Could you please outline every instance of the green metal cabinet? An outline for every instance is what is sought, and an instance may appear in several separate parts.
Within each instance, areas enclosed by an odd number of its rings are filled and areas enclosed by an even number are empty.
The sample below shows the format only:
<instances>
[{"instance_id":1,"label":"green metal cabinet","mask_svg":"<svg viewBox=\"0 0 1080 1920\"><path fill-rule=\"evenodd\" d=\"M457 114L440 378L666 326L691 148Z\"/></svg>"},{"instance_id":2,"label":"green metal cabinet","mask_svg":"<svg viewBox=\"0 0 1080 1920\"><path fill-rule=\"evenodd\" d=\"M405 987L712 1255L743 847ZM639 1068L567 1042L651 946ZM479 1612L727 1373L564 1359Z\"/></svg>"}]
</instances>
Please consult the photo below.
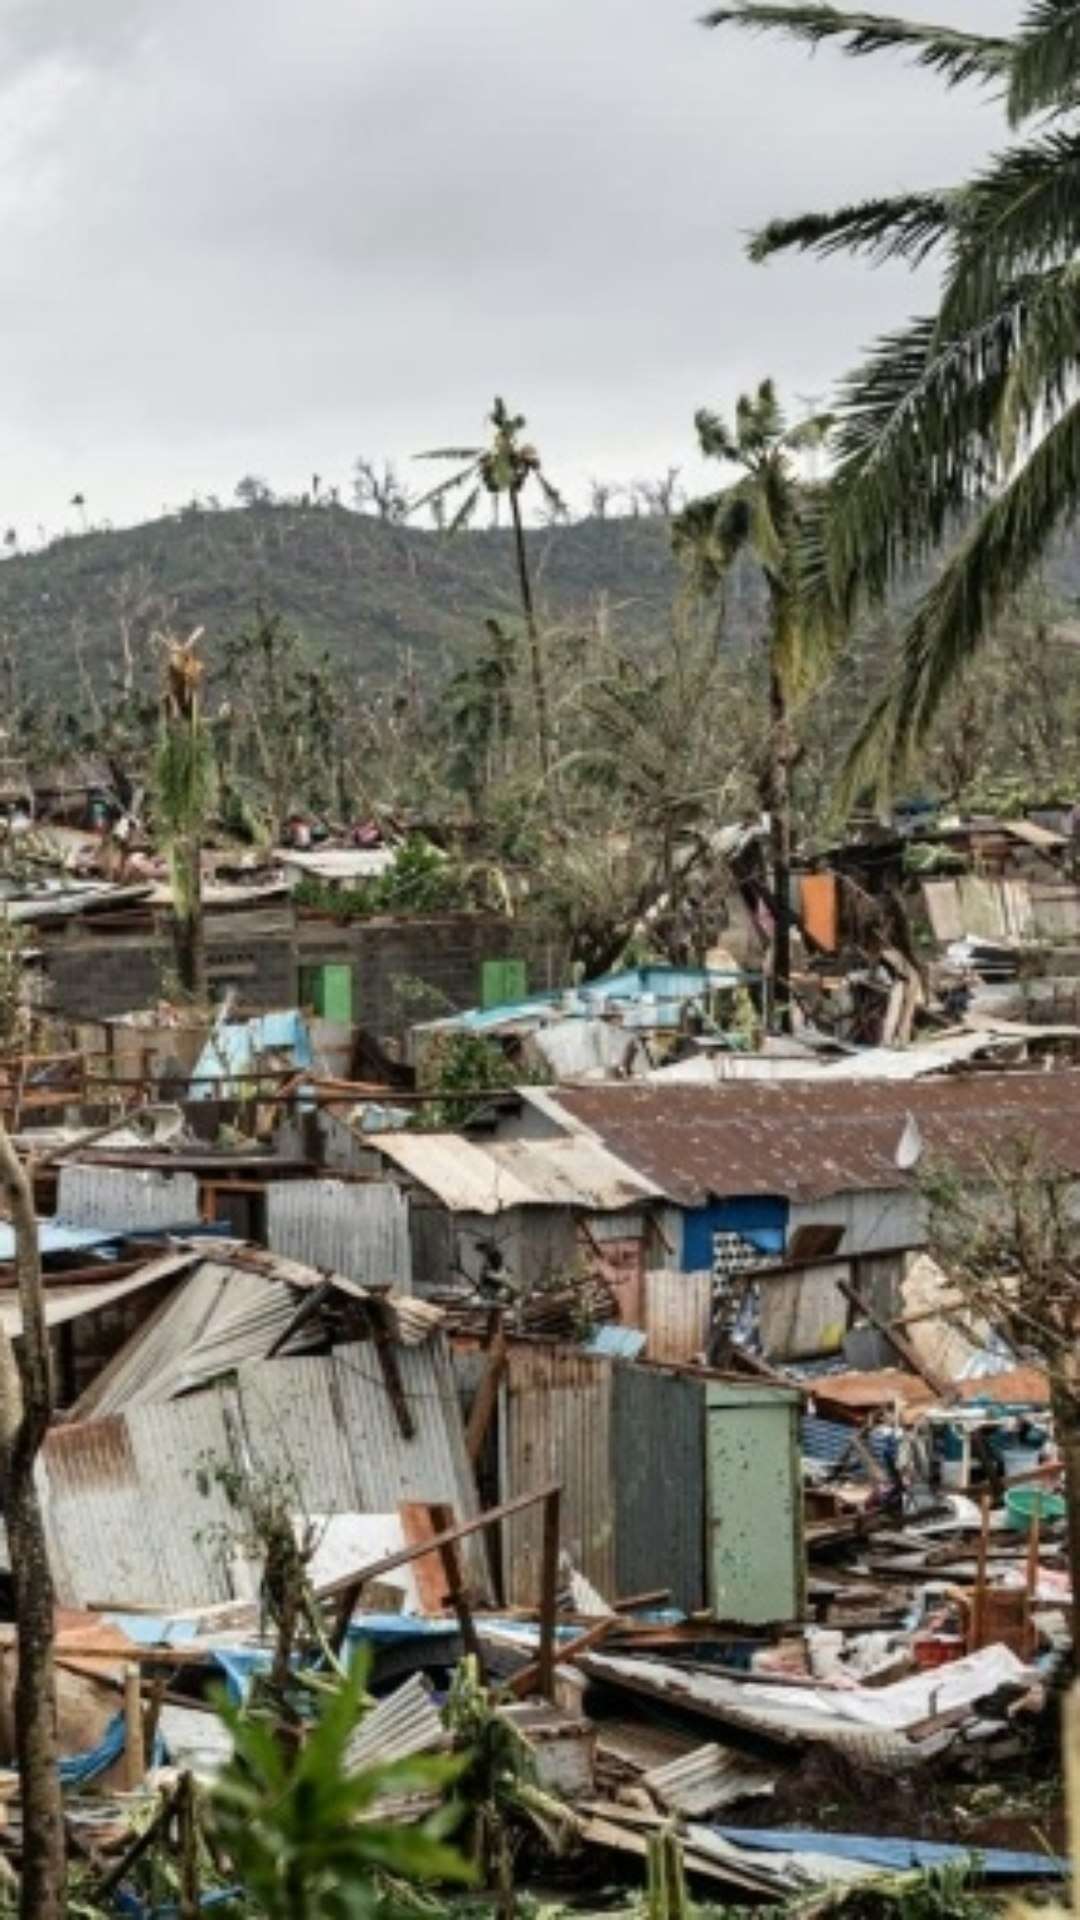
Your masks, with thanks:
<instances>
[{"instance_id":1,"label":"green metal cabinet","mask_svg":"<svg viewBox=\"0 0 1080 1920\"><path fill-rule=\"evenodd\" d=\"M710 1606L719 1619L753 1625L798 1620L804 1616L805 1578L799 1426L801 1399L797 1392L766 1385L709 1382L706 1391L706 1556Z\"/></svg>"}]
</instances>

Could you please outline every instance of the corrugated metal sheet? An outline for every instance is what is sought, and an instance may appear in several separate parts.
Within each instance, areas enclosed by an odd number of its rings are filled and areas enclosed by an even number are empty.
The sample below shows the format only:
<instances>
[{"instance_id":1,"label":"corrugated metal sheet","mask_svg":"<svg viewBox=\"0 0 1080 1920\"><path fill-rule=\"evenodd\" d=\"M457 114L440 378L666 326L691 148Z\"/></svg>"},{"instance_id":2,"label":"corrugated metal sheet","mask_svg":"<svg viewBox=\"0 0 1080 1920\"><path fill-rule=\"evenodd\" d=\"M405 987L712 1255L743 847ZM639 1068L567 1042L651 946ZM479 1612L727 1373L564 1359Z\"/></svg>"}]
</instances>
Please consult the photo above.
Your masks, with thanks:
<instances>
[{"instance_id":1,"label":"corrugated metal sheet","mask_svg":"<svg viewBox=\"0 0 1080 1920\"><path fill-rule=\"evenodd\" d=\"M384 1699L364 1717L349 1743L346 1753L346 1770L357 1773L375 1765L382 1765L417 1754L435 1751L444 1744L447 1738L439 1711L434 1702L431 1684L422 1674L415 1674L393 1693Z\"/></svg>"},{"instance_id":2,"label":"corrugated metal sheet","mask_svg":"<svg viewBox=\"0 0 1080 1920\"><path fill-rule=\"evenodd\" d=\"M371 1145L454 1211L493 1215L520 1206L563 1206L610 1212L630 1208L658 1195L655 1187L585 1135L544 1140L505 1139L481 1143L454 1134L404 1133L372 1135Z\"/></svg>"},{"instance_id":3,"label":"corrugated metal sheet","mask_svg":"<svg viewBox=\"0 0 1080 1920\"><path fill-rule=\"evenodd\" d=\"M562 1483L561 1542L572 1562L602 1594L612 1596L615 1589L615 1541L611 1433L613 1364L600 1358L591 1358L573 1348L521 1343L510 1346L504 1388L501 1433L503 1498L509 1499L554 1480ZM505 1596L510 1604L536 1605L540 1589L543 1514L539 1506L513 1518L503 1530L503 1572Z\"/></svg>"},{"instance_id":4,"label":"corrugated metal sheet","mask_svg":"<svg viewBox=\"0 0 1080 1920\"><path fill-rule=\"evenodd\" d=\"M319 1269L340 1273L362 1284L411 1291L411 1266L407 1199L399 1187L389 1182L356 1183L325 1179L273 1182L267 1189L267 1242L271 1250Z\"/></svg>"},{"instance_id":5,"label":"corrugated metal sheet","mask_svg":"<svg viewBox=\"0 0 1080 1920\"><path fill-rule=\"evenodd\" d=\"M133 1294L171 1279L191 1263L191 1255L170 1255L160 1261L150 1262L134 1274L97 1285L82 1283L66 1286L50 1282L45 1291L45 1319L47 1327L52 1328L111 1306ZM10 1339L18 1339L22 1330L22 1312L18 1297L13 1291L6 1290L0 1297L0 1326Z\"/></svg>"},{"instance_id":6,"label":"corrugated metal sheet","mask_svg":"<svg viewBox=\"0 0 1080 1920\"><path fill-rule=\"evenodd\" d=\"M240 1375L240 1421L248 1460L256 1469L281 1474L297 1487L307 1510L328 1514L365 1511L395 1511L365 1506L360 1496L358 1471L343 1420L333 1369L325 1356L257 1362L245 1366Z\"/></svg>"},{"instance_id":7,"label":"corrugated metal sheet","mask_svg":"<svg viewBox=\"0 0 1080 1920\"><path fill-rule=\"evenodd\" d=\"M700 1356L707 1350L712 1323L714 1280L711 1272L685 1273L652 1268L645 1273L645 1324L647 1335L646 1355L650 1361L681 1364Z\"/></svg>"},{"instance_id":8,"label":"corrugated metal sheet","mask_svg":"<svg viewBox=\"0 0 1080 1920\"><path fill-rule=\"evenodd\" d=\"M664 1373L651 1367L620 1367L613 1369L611 1496L615 1512L615 1581L606 1590L612 1598L669 1587L675 1604L691 1611L704 1605L705 1473L705 1421L703 1381L690 1377Z\"/></svg>"},{"instance_id":9,"label":"corrugated metal sheet","mask_svg":"<svg viewBox=\"0 0 1080 1920\"><path fill-rule=\"evenodd\" d=\"M228 1460L230 1443L221 1397L210 1395L174 1406L133 1410L132 1414L50 1429L37 1471L60 1603L89 1608L114 1602L137 1606L213 1604L231 1597L225 1565L213 1542L214 1525L227 1519L227 1508L219 1490L203 1496L196 1485L197 1461L202 1455Z\"/></svg>"},{"instance_id":10,"label":"corrugated metal sheet","mask_svg":"<svg viewBox=\"0 0 1080 1920\"><path fill-rule=\"evenodd\" d=\"M849 1082L742 1083L715 1087L624 1085L565 1087L547 1096L547 1112L561 1111L568 1125L586 1126L623 1162L685 1206L701 1205L708 1197L775 1194L804 1202L840 1193L900 1190L912 1184L897 1167L896 1153L910 1113L915 1118L927 1153L976 1171L979 1151L1011 1135L1037 1136L1049 1160L1063 1171L1080 1173L1080 1071L1064 1069L1050 1073L982 1074L898 1084Z\"/></svg>"},{"instance_id":11,"label":"corrugated metal sheet","mask_svg":"<svg viewBox=\"0 0 1080 1920\"><path fill-rule=\"evenodd\" d=\"M297 1305L288 1287L222 1261L204 1259L155 1319L144 1326L79 1403L79 1416L105 1414L143 1403L167 1400L187 1386L197 1384L255 1355L265 1354L277 1330L283 1330Z\"/></svg>"},{"instance_id":12,"label":"corrugated metal sheet","mask_svg":"<svg viewBox=\"0 0 1080 1920\"><path fill-rule=\"evenodd\" d=\"M196 1482L200 1463L227 1461L251 1474L279 1470L296 1488L298 1509L311 1513L394 1513L405 1500L448 1502L464 1520L479 1510L445 1338L438 1334L421 1347L395 1349L402 1387L416 1430L412 1438L402 1436L373 1345L355 1345L325 1355L249 1363L240 1369L236 1389L209 1390L177 1400L130 1405L123 1414L52 1430L43 1455L42 1481L62 1600L69 1604L116 1603L173 1607L207 1604L232 1597L228 1568L215 1552L213 1529L229 1515L220 1491L202 1494ZM472 1587L482 1597L491 1597L483 1544L478 1538L463 1546Z\"/></svg>"},{"instance_id":13,"label":"corrugated metal sheet","mask_svg":"<svg viewBox=\"0 0 1080 1920\"><path fill-rule=\"evenodd\" d=\"M741 1799L772 1791L779 1776L779 1769L754 1761L740 1751L710 1743L645 1774L642 1782L663 1808L690 1818L702 1817Z\"/></svg>"},{"instance_id":14,"label":"corrugated metal sheet","mask_svg":"<svg viewBox=\"0 0 1080 1920\"><path fill-rule=\"evenodd\" d=\"M191 1226L200 1220L198 1178L192 1173L105 1166L98 1164L66 1163L60 1167L56 1212L58 1221L89 1227L119 1228Z\"/></svg>"}]
</instances>

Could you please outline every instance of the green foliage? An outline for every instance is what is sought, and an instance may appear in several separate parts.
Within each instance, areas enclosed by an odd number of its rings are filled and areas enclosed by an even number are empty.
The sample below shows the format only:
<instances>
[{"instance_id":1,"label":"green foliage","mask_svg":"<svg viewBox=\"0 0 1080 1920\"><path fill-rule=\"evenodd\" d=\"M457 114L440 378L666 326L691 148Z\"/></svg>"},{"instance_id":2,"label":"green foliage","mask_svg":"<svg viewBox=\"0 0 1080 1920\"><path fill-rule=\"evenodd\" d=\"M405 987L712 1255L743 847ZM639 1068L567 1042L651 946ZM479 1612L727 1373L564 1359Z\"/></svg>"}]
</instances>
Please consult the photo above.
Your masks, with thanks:
<instances>
[{"instance_id":1,"label":"green foliage","mask_svg":"<svg viewBox=\"0 0 1080 1920\"><path fill-rule=\"evenodd\" d=\"M297 903L345 921L382 914L434 914L472 910L482 903L474 879L453 861L445 857L421 835L412 835L399 849L392 865L384 872L354 887L335 888L313 876L305 876L293 893Z\"/></svg>"},{"instance_id":2,"label":"green foliage","mask_svg":"<svg viewBox=\"0 0 1080 1920\"><path fill-rule=\"evenodd\" d=\"M17 660L23 695L49 695L82 726L88 705L73 685L73 655L80 656L95 687L104 695L119 655L118 600L133 581L154 612L140 627L137 667L151 680L155 669L146 626L171 622L182 629L206 625L210 670L218 666L223 639L248 627L258 603L271 601L316 658L327 656L343 695L370 701L373 682L386 681L410 660L428 675L465 660L485 619L514 617L521 605L510 529L469 529L452 542L421 526L396 525L334 505L280 501L253 512L242 508L175 514L134 528L61 538L38 551L16 553L0 565L0 632ZM664 521L644 515L525 532L531 562L543 555L543 596L553 618L563 618L605 595L622 603L624 627L641 638L669 604L675 580Z\"/></svg>"},{"instance_id":3,"label":"green foliage","mask_svg":"<svg viewBox=\"0 0 1080 1920\"><path fill-rule=\"evenodd\" d=\"M5 913L0 912L0 1051L16 1048L24 1038L28 1023L28 1015L23 955L27 940L22 928Z\"/></svg>"},{"instance_id":4,"label":"green foliage","mask_svg":"<svg viewBox=\"0 0 1080 1920\"><path fill-rule=\"evenodd\" d=\"M510 1061L498 1044L482 1035L460 1030L452 1030L434 1035L426 1044L422 1067L423 1090L441 1097L420 1110L415 1124L430 1130L452 1129L461 1126L477 1112L477 1101L457 1096L512 1087L534 1077Z\"/></svg>"},{"instance_id":5,"label":"green foliage","mask_svg":"<svg viewBox=\"0 0 1080 1920\"><path fill-rule=\"evenodd\" d=\"M534 1754L511 1723L494 1709L491 1697L480 1681L476 1658L467 1655L456 1670L446 1708L446 1724L457 1745L466 1749L467 1761L459 1783L460 1796L468 1808L467 1836L471 1855L486 1884L495 1887L502 1897L499 1904L505 1912L513 1893L515 1853L532 1830L552 1853L562 1853L575 1831L575 1820L564 1803L539 1787Z\"/></svg>"},{"instance_id":6,"label":"green foliage","mask_svg":"<svg viewBox=\"0 0 1080 1920\"><path fill-rule=\"evenodd\" d=\"M304 1743L297 1747L282 1742L265 1719L223 1703L220 1708L234 1739L234 1755L214 1788L212 1807L215 1838L233 1865L260 1920L363 1920L399 1910L393 1882L469 1884L473 1870L448 1839L460 1823L463 1808L452 1799L415 1826L379 1816L379 1796L400 1793L450 1792L468 1764L467 1758L417 1757L352 1773L348 1765L348 1747L365 1699L366 1666L362 1659L323 1699L317 1721Z\"/></svg>"},{"instance_id":7,"label":"green foliage","mask_svg":"<svg viewBox=\"0 0 1080 1920\"><path fill-rule=\"evenodd\" d=\"M927 737L951 690L1044 555L1056 528L1080 506L1080 410L1075 387L1080 358L1080 223L1077 219L1080 138L1075 119L1080 91L1080 10L1073 0L1029 0L1012 39L988 39L875 14L848 14L824 5L762 5L748 2L714 10L708 23L779 32L812 44L834 37L853 55L906 46L953 82L1002 80L1013 125L1039 110L1054 116L950 193L895 198L775 223L751 245L758 258L788 246L919 258L940 249L943 271L938 309L885 340L844 385L837 441L838 463L804 543L803 565L820 605L839 604L850 619L858 607L884 598L908 569L932 561L944 538L963 536L906 621L893 682L870 708L856 737L849 779L889 783Z\"/></svg>"}]
</instances>

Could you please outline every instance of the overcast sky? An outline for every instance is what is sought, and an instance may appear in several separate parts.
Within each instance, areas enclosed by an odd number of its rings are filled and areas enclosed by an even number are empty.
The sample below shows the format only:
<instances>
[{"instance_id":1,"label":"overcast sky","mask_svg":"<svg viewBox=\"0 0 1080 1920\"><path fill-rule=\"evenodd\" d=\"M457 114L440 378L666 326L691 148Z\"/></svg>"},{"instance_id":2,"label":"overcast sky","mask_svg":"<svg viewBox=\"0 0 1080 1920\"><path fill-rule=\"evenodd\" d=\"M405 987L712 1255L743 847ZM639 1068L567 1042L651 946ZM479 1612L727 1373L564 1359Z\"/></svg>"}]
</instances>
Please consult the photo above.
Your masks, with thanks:
<instances>
[{"instance_id":1,"label":"overcast sky","mask_svg":"<svg viewBox=\"0 0 1080 1920\"><path fill-rule=\"evenodd\" d=\"M691 413L772 372L792 395L822 392L867 340L921 306L928 292L903 271L804 261L754 268L742 258L743 232L769 216L908 185L945 183L1004 138L999 110L970 90L953 94L892 56L859 62L699 28L693 0L0 0L0 518L30 540L73 519L66 502L80 489L94 518L126 523L208 491L227 497L246 470L297 491L315 471L344 484L356 453L405 457L427 444L474 439L495 390L526 413L552 476L580 499L589 476L634 477L680 462L693 475ZM1016 18L1015 0L923 0L908 10L995 32Z\"/></svg>"}]
</instances>

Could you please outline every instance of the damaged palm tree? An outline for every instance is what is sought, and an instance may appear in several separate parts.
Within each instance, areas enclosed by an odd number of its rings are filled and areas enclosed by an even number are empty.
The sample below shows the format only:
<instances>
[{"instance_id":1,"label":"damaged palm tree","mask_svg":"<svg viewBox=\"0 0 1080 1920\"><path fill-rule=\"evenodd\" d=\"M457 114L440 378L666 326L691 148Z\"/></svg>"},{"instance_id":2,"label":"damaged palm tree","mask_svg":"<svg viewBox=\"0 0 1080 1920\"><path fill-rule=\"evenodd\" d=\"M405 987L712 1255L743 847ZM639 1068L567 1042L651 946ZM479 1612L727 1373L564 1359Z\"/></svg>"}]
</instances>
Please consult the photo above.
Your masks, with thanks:
<instances>
[{"instance_id":1,"label":"damaged palm tree","mask_svg":"<svg viewBox=\"0 0 1080 1920\"><path fill-rule=\"evenodd\" d=\"M173 916L178 980L182 991L199 1004L206 1000L206 975L202 904L202 850L206 828L214 806L217 781L212 742L203 715L201 693L204 665L196 649L203 630L198 628L185 642L173 639L167 643L160 735L155 767L155 802L159 831L168 856L173 897Z\"/></svg>"},{"instance_id":2,"label":"damaged palm tree","mask_svg":"<svg viewBox=\"0 0 1080 1920\"><path fill-rule=\"evenodd\" d=\"M505 497L508 502L514 537L515 559L528 643L536 720L538 755L545 782L551 773L552 747L548 692L522 516L522 495L531 482L538 487L550 513L555 517L565 516L565 503L544 473L537 448L522 438L526 417L511 414L501 398L496 397L490 419L494 434L488 447L440 448L418 457L466 463L413 505L414 512L431 503L444 503L449 495L464 490L464 498L449 526L451 533L469 524L485 492L496 506Z\"/></svg>"},{"instance_id":3,"label":"damaged palm tree","mask_svg":"<svg viewBox=\"0 0 1080 1920\"><path fill-rule=\"evenodd\" d=\"M791 1029L791 940L792 776L796 753L792 722L795 706L816 684L839 636L836 627L819 612L811 619L802 572L800 549L805 508L811 490L799 478L798 453L823 445L831 425L828 416L813 417L792 427L786 421L772 382L766 379L754 394L739 397L734 432L716 414L700 409L695 422L702 453L742 471L732 485L689 503L673 524L673 545L690 560L698 586L706 595L720 592L741 554L749 554L764 574L768 607L765 637L768 676L769 728L761 778L762 801L769 815L773 901L772 1012L779 1029Z\"/></svg>"},{"instance_id":4,"label":"damaged palm tree","mask_svg":"<svg viewBox=\"0 0 1080 1920\"><path fill-rule=\"evenodd\" d=\"M52 1406L51 1361L46 1327L36 1218L30 1182L5 1129L0 1122L0 1175L15 1236L15 1263L22 1329L18 1358L7 1333L0 1329L0 1496L10 1556L18 1661L15 1697L16 1756L20 1781L23 1845L19 1912L23 1920L60 1920L66 1909L64 1824L58 1768L54 1684L54 1593L43 1522L35 1481L35 1463L49 1424Z\"/></svg>"}]
</instances>

